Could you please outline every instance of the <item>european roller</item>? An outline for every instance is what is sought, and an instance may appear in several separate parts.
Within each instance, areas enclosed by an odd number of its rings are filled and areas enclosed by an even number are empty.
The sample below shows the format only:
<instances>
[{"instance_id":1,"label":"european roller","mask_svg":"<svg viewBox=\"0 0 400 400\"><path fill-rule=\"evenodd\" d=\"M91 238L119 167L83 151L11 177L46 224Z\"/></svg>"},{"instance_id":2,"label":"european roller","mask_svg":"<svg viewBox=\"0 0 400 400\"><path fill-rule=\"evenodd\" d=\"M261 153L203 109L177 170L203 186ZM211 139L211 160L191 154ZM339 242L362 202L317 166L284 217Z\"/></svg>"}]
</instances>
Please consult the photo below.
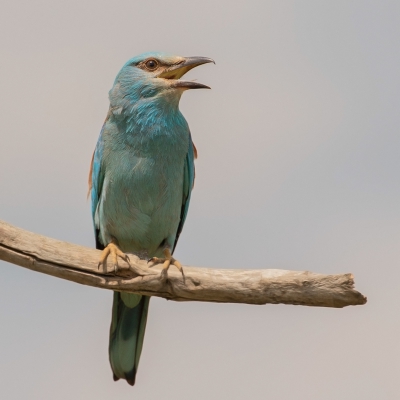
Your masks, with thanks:
<instances>
[{"instance_id":1,"label":"european roller","mask_svg":"<svg viewBox=\"0 0 400 400\"><path fill-rule=\"evenodd\" d=\"M172 256L187 215L195 175L194 166L196 151L187 122L179 109L179 103L182 93L188 89L209 88L198 82L179 80L187 71L202 64L213 62L210 58L173 56L160 53L146 53L129 60L119 72L109 93L110 106L93 155L89 180L96 245L97 249L103 250L99 265L104 264L110 254L116 272L118 268L118 256L129 263L128 253L133 253L143 259L149 259L155 263L163 263L164 278L171 264L182 270L181 264ZM114 292L109 344L109 357L114 379L125 379L130 385L134 385L143 343L150 297L134 294Z\"/></svg>"}]
</instances>

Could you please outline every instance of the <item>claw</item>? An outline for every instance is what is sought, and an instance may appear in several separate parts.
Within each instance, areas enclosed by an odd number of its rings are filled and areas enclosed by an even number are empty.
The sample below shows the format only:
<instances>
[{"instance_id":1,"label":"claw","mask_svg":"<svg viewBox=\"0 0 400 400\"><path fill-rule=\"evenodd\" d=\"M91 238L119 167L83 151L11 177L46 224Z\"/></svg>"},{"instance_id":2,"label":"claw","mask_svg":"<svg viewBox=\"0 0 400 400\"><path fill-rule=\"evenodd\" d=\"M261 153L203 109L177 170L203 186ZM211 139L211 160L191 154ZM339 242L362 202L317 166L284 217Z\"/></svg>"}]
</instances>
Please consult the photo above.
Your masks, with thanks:
<instances>
[{"instance_id":1,"label":"claw","mask_svg":"<svg viewBox=\"0 0 400 400\"><path fill-rule=\"evenodd\" d=\"M107 261L107 257L111 254L113 262L114 270L115 275L118 271L118 257L122 258L122 259L130 265L130 260L128 256L129 255L127 255L121 251L115 242L110 242L105 248L102 252L98 265L98 269L100 269L100 266L103 265L103 267L106 271Z\"/></svg>"},{"instance_id":2,"label":"claw","mask_svg":"<svg viewBox=\"0 0 400 400\"><path fill-rule=\"evenodd\" d=\"M170 251L167 247L163 252L164 252L165 258L152 257L148 262L153 262L153 264L148 267L152 267L158 264L163 263L162 269L161 272L161 276L166 277L167 275L168 270L171 265L174 265L181 273L184 280L185 278L182 266L180 262L173 257L172 256Z\"/></svg>"}]
</instances>

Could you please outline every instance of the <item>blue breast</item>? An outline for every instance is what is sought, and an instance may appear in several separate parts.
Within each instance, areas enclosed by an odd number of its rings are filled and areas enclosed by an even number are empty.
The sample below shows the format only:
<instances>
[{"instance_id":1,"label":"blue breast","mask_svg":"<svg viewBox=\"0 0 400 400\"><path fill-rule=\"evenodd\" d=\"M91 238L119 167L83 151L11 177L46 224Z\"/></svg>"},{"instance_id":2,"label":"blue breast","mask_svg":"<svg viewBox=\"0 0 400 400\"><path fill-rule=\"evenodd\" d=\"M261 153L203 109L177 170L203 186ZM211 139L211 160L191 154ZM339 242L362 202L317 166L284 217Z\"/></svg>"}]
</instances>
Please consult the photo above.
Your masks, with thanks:
<instances>
[{"instance_id":1,"label":"blue breast","mask_svg":"<svg viewBox=\"0 0 400 400\"><path fill-rule=\"evenodd\" d=\"M103 244L109 243L113 237L117 239L122 251L135 253L143 257L161 256L163 248L167 246L173 248L182 216L182 206L185 199L185 171L189 150L192 146L189 129L185 119L178 109L173 104L169 107L157 108L157 112L152 111L146 118L146 107L142 108L136 117L111 111L106 121L100 136L95 155L104 173L101 191L95 213L95 221L100 231L100 239Z\"/></svg>"}]
</instances>

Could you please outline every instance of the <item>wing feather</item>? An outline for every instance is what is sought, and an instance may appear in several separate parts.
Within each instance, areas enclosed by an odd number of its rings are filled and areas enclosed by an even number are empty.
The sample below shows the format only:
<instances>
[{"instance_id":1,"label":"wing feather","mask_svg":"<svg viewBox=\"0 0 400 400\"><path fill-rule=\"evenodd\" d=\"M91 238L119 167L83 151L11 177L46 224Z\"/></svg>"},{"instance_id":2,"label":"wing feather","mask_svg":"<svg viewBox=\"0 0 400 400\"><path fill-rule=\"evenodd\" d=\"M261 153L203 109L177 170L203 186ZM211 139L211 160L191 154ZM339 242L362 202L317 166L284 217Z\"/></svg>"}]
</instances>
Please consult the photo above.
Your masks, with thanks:
<instances>
[{"instance_id":1,"label":"wing feather","mask_svg":"<svg viewBox=\"0 0 400 400\"><path fill-rule=\"evenodd\" d=\"M197 155L194 145L190 135L190 140L189 147L184 168L184 172L183 195L182 202L181 215L175 240L173 251L175 250L178 240L183 228L187 215L190 201L191 193L194 184L195 172L194 160Z\"/></svg>"},{"instance_id":2,"label":"wing feather","mask_svg":"<svg viewBox=\"0 0 400 400\"><path fill-rule=\"evenodd\" d=\"M91 164L89 176L89 192L91 196L92 218L94 227L96 244L96 248L101 250L105 248L99 240L99 228L96 223L96 213L100 198L104 181L104 172L102 169L101 164L103 152L103 145L102 136L109 118L110 114L109 112L101 130L97 144L93 154Z\"/></svg>"}]
</instances>

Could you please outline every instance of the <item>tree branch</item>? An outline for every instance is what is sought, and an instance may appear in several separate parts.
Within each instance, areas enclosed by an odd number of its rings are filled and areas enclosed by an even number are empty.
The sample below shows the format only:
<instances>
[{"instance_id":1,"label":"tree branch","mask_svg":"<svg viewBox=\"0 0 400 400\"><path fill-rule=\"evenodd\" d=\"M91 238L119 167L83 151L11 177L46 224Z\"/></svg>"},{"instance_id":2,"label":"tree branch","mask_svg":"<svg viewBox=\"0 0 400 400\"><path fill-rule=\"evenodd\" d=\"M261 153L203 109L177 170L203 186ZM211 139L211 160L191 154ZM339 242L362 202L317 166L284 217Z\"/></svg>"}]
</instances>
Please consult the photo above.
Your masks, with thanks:
<instances>
[{"instance_id":1,"label":"tree branch","mask_svg":"<svg viewBox=\"0 0 400 400\"><path fill-rule=\"evenodd\" d=\"M131 267L121 260L118 276L114 275L111 261L107 266L107 271L98 270L97 265L101 251L60 241L29 232L0 221L0 259L36 271L82 284L106 289L144 294L179 301L200 301L256 304L277 303L341 308L350 305L361 305L366 303L367 298L354 289L354 283L352 274L328 275L317 274L305 271L291 271L271 269L258 270L212 269L183 266L184 278L172 265L168 272L168 279L161 279L160 267L148 268L147 262L130 254ZM138 276L137 272L140 272L146 276Z\"/></svg>"}]
</instances>

